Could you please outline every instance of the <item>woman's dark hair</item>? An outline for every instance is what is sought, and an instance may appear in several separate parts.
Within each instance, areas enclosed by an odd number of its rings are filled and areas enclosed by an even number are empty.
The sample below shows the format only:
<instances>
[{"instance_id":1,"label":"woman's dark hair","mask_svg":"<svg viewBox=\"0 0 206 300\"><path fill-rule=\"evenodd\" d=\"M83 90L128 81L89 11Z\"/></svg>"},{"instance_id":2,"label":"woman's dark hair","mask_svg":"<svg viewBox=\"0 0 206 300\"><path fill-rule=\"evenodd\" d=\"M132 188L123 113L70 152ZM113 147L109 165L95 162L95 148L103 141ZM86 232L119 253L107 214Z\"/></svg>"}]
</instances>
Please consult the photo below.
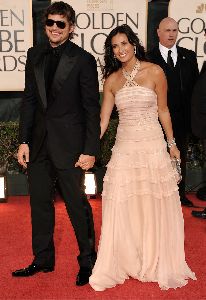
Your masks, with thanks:
<instances>
[{"instance_id":1,"label":"woman's dark hair","mask_svg":"<svg viewBox=\"0 0 206 300\"><path fill-rule=\"evenodd\" d=\"M60 2L53 2L46 10L43 17L43 20L44 26L49 14L53 15L57 14L58 15L62 15L62 16L66 17L70 25L74 25L75 23L75 12L73 8L68 4L62 1L58 1ZM73 37L74 33L72 31L69 35L69 36L70 41Z\"/></svg>"},{"instance_id":2,"label":"woman's dark hair","mask_svg":"<svg viewBox=\"0 0 206 300\"><path fill-rule=\"evenodd\" d=\"M113 52L112 43L111 41L113 37L119 33L123 33L127 36L129 43L136 47L136 52L135 57L136 55L137 59L146 61L145 53L145 49L144 48L140 43L140 41L136 34L133 31L127 24L122 24L124 25L118 26L112 30L106 39L104 47L105 51L104 60L105 64L103 68L103 78L107 78L109 75L118 70L121 66L121 62L116 59L115 58Z\"/></svg>"}]
</instances>

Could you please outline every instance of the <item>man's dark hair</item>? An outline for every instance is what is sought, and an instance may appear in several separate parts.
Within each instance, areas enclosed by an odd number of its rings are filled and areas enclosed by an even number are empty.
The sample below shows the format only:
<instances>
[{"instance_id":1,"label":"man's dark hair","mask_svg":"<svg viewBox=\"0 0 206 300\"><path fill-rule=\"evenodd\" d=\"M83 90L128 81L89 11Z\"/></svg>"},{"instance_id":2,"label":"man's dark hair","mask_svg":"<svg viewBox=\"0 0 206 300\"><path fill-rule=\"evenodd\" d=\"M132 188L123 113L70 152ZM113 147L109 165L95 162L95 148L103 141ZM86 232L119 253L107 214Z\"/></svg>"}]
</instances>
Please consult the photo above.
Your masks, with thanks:
<instances>
[{"instance_id":1,"label":"man's dark hair","mask_svg":"<svg viewBox=\"0 0 206 300\"><path fill-rule=\"evenodd\" d=\"M70 25L75 25L75 12L73 8L68 4L62 1L58 1L60 2L55 2L50 5L45 11L43 18L43 20L44 26L48 16L49 15L60 15L66 17ZM72 31L69 35L69 36L70 41L73 37L74 33Z\"/></svg>"}]
</instances>

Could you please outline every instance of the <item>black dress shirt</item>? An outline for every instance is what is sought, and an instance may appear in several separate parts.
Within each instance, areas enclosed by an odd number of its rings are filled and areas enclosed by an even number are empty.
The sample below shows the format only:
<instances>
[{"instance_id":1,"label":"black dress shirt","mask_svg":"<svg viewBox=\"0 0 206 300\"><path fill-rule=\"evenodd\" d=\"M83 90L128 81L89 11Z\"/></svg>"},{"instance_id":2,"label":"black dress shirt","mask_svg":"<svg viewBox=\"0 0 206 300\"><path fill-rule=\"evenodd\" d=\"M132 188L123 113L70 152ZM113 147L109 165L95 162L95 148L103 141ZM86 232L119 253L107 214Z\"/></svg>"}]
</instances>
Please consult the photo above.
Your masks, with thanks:
<instances>
[{"instance_id":1,"label":"black dress shirt","mask_svg":"<svg viewBox=\"0 0 206 300\"><path fill-rule=\"evenodd\" d=\"M68 40L62 44L57 47L51 47L49 44L46 58L45 75L45 82L47 97L48 107L50 103L51 105L52 99L53 101L52 96L50 92L55 74L57 68L62 54L68 42Z\"/></svg>"}]
</instances>

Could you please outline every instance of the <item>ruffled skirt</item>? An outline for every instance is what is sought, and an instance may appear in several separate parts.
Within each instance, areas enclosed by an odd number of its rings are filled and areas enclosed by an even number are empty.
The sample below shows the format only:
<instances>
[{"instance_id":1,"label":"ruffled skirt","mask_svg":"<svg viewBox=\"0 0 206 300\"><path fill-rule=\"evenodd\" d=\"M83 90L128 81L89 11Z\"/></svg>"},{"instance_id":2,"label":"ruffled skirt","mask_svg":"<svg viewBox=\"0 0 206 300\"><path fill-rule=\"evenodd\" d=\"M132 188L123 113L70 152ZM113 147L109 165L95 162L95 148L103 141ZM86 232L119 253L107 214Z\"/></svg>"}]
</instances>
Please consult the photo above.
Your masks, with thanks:
<instances>
[{"instance_id":1,"label":"ruffled skirt","mask_svg":"<svg viewBox=\"0 0 206 300\"><path fill-rule=\"evenodd\" d=\"M161 133L159 136L139 141L126 140L117 138L115 145L112 152L112 157L107 167L107 171L104 180L104 185L102 197L103 204L102 219L102 227L97 259L92 275L89 282L94 290L99 291L121 284L130 277L137 279L144 282L157 282L161 289L177 288L186 285L189 278L196 279L194 274L190 269L185 261L184 242L184 225L183 218L175 176L171 163L170 157L167 151L165 142Z\"/></svg>"}]
</instances>

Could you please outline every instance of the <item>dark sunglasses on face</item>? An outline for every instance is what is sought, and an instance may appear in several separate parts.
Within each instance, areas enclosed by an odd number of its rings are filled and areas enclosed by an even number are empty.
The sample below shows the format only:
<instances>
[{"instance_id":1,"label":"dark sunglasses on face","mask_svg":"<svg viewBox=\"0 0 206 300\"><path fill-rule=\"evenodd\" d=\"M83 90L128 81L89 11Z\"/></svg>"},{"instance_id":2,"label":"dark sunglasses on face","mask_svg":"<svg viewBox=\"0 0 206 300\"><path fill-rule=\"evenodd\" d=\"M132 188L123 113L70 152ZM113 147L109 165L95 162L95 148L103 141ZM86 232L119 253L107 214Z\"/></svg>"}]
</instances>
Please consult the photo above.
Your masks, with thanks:
<instances>
[{"instance_id":1,"label":"dark sunglasses on face","mask_svg":"<svg viewBox=\"0 0 206 300\"><path fill-rule=\"evenodd\" d=\"M46 26L51 27L55 24L56 24L58 28L63 29L66 27L66 23L62 21L55 21L52 19L47 19L46 22Z\"/></svg>"}]
</instances>

